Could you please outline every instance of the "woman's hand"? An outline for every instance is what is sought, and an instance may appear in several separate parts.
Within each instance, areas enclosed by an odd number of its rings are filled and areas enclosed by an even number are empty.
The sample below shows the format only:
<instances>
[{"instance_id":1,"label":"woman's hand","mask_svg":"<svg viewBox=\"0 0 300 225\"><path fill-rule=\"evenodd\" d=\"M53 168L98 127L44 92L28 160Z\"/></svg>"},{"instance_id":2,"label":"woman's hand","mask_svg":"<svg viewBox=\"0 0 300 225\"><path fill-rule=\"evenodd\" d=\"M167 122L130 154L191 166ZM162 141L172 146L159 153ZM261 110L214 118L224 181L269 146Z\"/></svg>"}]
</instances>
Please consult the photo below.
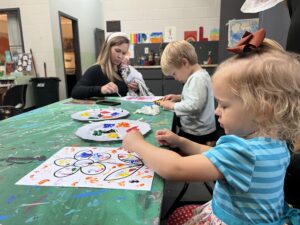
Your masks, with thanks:
<instances>
[{"instance_id":1,"label":"woman's hand","mask_svg":"<svg viewBox=\"0 0 300 225\"><path fill-rule=\"evenodd\" d=\"M138 89L138 84L135 82L130 82L132 83L128 83L128 85L127 85L129 89L134 91L135 93Z\"/></svg>"},{"instance_id":2,"label":"woman's hand","mask_svg":"<svg viewBox=\"0 0 300 225\"><path fill-rule=\"evenodd\" d=\"M136 129L134 129L127 133L123 139L123 146L126 151L132 151L136 152L137 150L133 147L135 146L139 143L144 141L144 138L142 134Z\"/></svg>"},{"instance_id":3,"label":"woman's hand","mask_svg":"<svg viewBox=\"0 0 300 225\"><path fill-rule=\"evenodd\" d=\"M109 83L101 87L101 93L105 95L106 94L118 93L118 87L115 83L111 82L109 82Z\"/></svg>"},{"instance_id":4,"label":"woman's hand","mask_svg":"<svg viewBox=\"0 0 300 225\"><path fill-rule=\"evenodd\" d=\"M167 100L165 101L160 101L159 104L160 106L167 110L174 110L174 102Z\"/></svg>"},{"instance_id":5,"label":"woman's hand","mask_svg":"<svg viewBox=\"0 0 300 225\"><path fill-rule=\"evenodd\" d=\"M158 144L164 146L168 146L174 148L179 146L180 137L171 131L166 129L162 129L164 130L158 130L155 135L156 140Z\"/></svg>"}]
</instances>

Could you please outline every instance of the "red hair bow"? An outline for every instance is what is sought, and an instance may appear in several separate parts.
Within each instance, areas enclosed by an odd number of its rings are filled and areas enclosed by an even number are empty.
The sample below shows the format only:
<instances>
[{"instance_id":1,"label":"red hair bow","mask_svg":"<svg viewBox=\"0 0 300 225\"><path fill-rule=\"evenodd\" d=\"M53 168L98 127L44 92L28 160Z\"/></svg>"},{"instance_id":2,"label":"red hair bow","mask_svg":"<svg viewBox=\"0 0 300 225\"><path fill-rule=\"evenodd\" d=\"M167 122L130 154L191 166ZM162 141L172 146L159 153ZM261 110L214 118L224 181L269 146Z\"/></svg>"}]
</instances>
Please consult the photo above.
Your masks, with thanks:
<instances>
[{"instance_id":1,"label":"red hair bow","mask_svg":"<svg viewBox=\"0 0 300 225\"><path fill-rule=\"evenodd\" d=\"M264 28L262 28L260 29L254 33L253 34L247 31L246 31L241 39L236 45L235 47L227 48L228 51L238 54L241 54L248 51L249 50L254 49L260 46L262 43L265 37L266 32Z\"/></svg>"}]
</instances>

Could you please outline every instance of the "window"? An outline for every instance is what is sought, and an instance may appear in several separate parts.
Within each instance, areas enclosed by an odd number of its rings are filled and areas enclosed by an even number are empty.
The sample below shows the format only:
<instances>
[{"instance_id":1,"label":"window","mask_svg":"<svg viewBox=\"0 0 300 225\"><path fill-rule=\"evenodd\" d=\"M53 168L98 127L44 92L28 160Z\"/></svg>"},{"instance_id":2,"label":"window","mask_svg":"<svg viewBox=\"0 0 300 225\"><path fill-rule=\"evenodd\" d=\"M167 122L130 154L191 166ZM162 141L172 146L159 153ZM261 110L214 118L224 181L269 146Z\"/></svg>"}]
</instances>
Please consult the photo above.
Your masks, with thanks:
<instances>
[{"instance_id":1,"label":"window","mask_svg":"<svg viewBox=\"0 0 300 225\"><path fill-rule=\"evenodd\" d=\"M18 56L19 53L23 53L24 51L23 39L22 34L21 22L20 17L20 13L19 9L0 9L0 64L10 59L11 60Z\"/></svg>"}]
</instances>

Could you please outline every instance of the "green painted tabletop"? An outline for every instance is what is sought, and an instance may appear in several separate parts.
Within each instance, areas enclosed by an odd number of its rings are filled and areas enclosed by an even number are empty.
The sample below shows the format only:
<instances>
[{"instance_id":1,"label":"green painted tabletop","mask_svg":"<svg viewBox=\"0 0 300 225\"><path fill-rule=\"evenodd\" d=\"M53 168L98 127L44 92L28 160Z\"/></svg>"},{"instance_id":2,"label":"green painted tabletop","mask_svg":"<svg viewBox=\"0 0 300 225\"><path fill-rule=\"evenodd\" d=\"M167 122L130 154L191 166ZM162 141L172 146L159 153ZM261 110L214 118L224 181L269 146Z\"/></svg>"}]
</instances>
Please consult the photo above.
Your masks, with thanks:
<instances>
[{"instance_id":1,"label":"green painted tabletop","mask_svg":"<svg viewBox=\"0 0 300 225\"><path fill-rule=\"evenodd\" d=\"M65 146L121 146L121 141L109 142L102 142L86 141L75 136L76 130L87 123L72 120L70 115L78 111L101 107L97 105L65 104L71 100L67 99L62 101L40 108L0 121L0 225L7 225L35 224L44 225L52 224L83 225L114 225L159 224L159 220L163 195L164 180L156 174L154 178L151 191L141 191L114 189L61 187L44 187L15 185L16 182L43 162L38 160L38 155L48 158ZM156 145L154 135L155 131L162 128L172 128L173 113L168 111L160 110L160 114L154 116L132 113L148 103L122 101L121 105L117 106L129 111L130 115L125 119L141 119L151 125L152 131L145 136L146 140ZM35 160L25 160L21 157L37 157Z\"/></svg>"}]
</instances>

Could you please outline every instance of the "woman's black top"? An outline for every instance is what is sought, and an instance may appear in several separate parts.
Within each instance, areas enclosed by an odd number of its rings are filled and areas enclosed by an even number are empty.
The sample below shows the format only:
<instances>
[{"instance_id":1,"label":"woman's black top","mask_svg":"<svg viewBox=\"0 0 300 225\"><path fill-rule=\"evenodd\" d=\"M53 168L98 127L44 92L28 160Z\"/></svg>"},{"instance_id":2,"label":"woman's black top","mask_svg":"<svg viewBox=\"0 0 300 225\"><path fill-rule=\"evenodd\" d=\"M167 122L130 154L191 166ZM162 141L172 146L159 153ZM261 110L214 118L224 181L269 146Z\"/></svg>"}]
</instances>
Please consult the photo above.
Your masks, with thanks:
<instances>
[{"instance_id":1,"label":"woman's black top","mask_svg":"<svg viewBox=\"0 0 300 225\"><path fill-rule=\"evenodd\" d=\"M110 82L110 81L107 76L103 72L100 65L99 64L95 64L86 70L84 74L74 87L71 94L72 98L80 99L84 99L92 97L109 96L117 96L117 94L116 93L110 94L102 94L101 91L101 87L105 85ZM126 96L127 92L128 92L128 88L120 75L121 80L117 80L113 82L118 86L118 87L120 95L125 96Z\"/></svg>"}]
</instances>

